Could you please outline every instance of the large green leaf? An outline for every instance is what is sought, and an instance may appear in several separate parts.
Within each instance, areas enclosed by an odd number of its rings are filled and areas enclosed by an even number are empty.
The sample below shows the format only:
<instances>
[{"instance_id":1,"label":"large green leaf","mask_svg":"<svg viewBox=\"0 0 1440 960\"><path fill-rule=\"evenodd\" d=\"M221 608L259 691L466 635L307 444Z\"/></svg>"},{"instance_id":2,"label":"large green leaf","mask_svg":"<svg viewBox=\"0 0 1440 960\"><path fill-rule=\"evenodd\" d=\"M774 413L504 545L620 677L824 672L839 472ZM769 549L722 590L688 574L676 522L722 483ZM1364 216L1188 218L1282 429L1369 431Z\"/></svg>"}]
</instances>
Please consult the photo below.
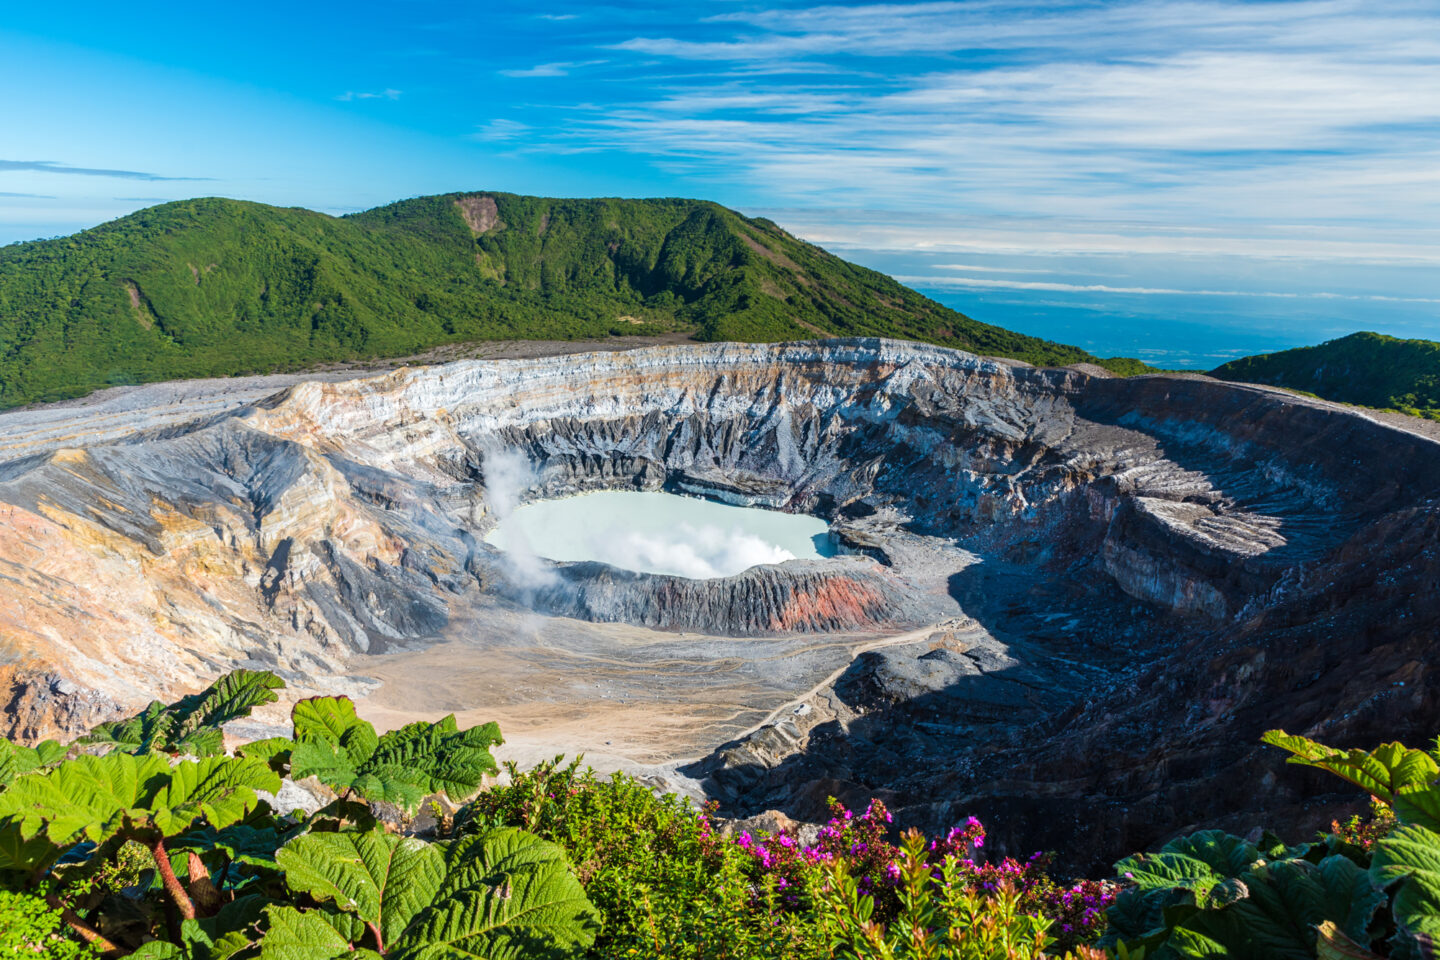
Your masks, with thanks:
<instances>
[{"instance_id":1,"label":"large green leaf","mask_svg":"<svg viewBox=\"0 0 1440 960\"><path fill-rule=\"evenodd\" d=\"M1343 856L1332 856L1318 865L1294 859L1260 865L1240 879L1247 889L1247 896L1220 910L1197 912L1184 922L1183 929L1199 935L1207 944L1202 952L1190 952L1172 936L1171 943L1183 957L1213 956L1209 943L1222 945L1225 956L1240 960L1309 960L1315 956L1318 925L1332 920L1345 935L1361 946L1369 945L1368 926L1373 915L1386 898L1372 886L1367 873Z\"/></svg>"},{"instance_id":2,"label":"large green leaf","mask_svg":"<svg viewBox=\"0 0 1440 960\"><path fill-rule=\"evenodd\" d=\"M291 752L296 744L292 739L284 737L273 737L243 744L236 748L235 755L264 761L278 772L283 772L291 763Z\"/></svg>"},{"instance_id":3,"label":"large green leaf","mask_svg":"<svg viewBox=\"0 0 1440 960\"><path fill-rule=\"evenodd\" d=\"M598 916L571 872L561 849L520 830L504 829L454 842L431 844L382 832L310 834L291 840L277 855L291 889L321 902L322 909L303 913L290 908L270 908L271 927L262 944L262 956L282 960L334 957L369 937L360 921L382 934L386 956L403 960L467 958L543 960L572 956L591 943L598 929ZM350 930L338 921L348 916L358 925Z\"/></svg>"},{"instance_id":4,"label":"large green leaf","mask_svg":"<svg viewBox=\"0 0 1440 960\"><path fill-rule=\"evenodd\" d=\"M343 957L349 960L378 960L380 955L368 949L354 949L351 944L351 939L337 930L332 917L319 910L302 911L290 906L270 906L266 912L268 928L261 943L260 960L332 960Z\"/></svg>"},{"instance_id":5,"label":"large green leaf","mask_svg":"<svg viewBox=\"0 0 1440 960\"><path fill-rule=\"evenodd\" d=\"M60 760L66 752L67 748L56 741L50 740L45 741L32 748L19 745L0 738L0 789L4 789L18 776L52 765Z\"/></svg>"},{"instance_id":6,"label":"large green leaf","mask_svg":"<svg viewBox=\"0 0 1440 960\"><path fill-rule=\"evenodd\" d=\"M1370 919L1387 898L1372 882L1368 872L1344 854L1332 854L1313 862L1297 855L1268 861L1253 844L1219 831L1202 831L1167 843L1159 853L1135 855L1116 864L1117 871L1134 884L1117 898L1109 913L1113 939L1147 947L1157 959L1229 957L1239 960L1309 960L1315 956L1318 924L1331 920L1336 930L1361 947L1368 946ZM1271 847L1284 853L1310 853L1308 847L1289 850L1272 842Z\"/></svg>"},{"instance_id":7,"label":"large green leaf","mask_svg":"<svg viewBox=\"0 0 1440 960\"><path fill-rule=\"evenodd\" d=\"M1355 943L1343 934L1332 921L1326 921L1317 928L1316 960L1383 960L1379 956Z\"/></svg>"},{"instance_id":8,"label":"large green leaf","mask_svg":"<svg viewBox=\"0 0 1440 960\"><path fill-rule=\"evenodd\" d=\"M1440 831L1440 791L1431 785L1410 785L1397 790L1394 795L1392 804L1395 815L1401 822L1420 825L1436 831Z\"/></svg>"},{"instance_id":9,"label":"large green leaf","mask_svg":"<svg viewBox=\"0 0 1440 960\"><path fill-rule=\"evenodd\" d=\"M291 710L295 742L300 743L327 742L343 749L352 766L359 766L374 753L380 741L372 725L357 716L353 703L348 697L319 697L298 701Z\"/></svg>"},{"instance_id":10,"label":"large green leaf","mask_svg":"<svg viewBox=\"0 0 1440 960\"><path fill-rule=\"evenodd\" d=\"M364 833L313 833L292 839L275 855L291 890L311 895L316 901L333 903L341 911L351 912L380 931L385 945L394 942L415 915L433 900L446 874L445 857L441 847L416 839L401 837L376 830Z\"/></svg>"},{"instance_id":11,"label":"large green leaf","mask_svg":"<svg viewBox=\"0 0 1440 960\"><path fill-rule=\"evenodd\" d=\"M52 843L63 848L85 840L101 844L121 834L148 841L180 833L202 818L218 830L243 818L259 802L254 790L278 791L280 779L259 761L214 757L172 765L162 756L113 753L102 757L80 756L52 770L23 777L0 795L0 819L9 818L26 840L42 834Z\"/></svg>"},{"instance_id":12,"label":"large green leaf","mask_svg":"<svg viewBox=\"0 0 1440 960\"><path fill-rule=\"evenodd\" d=\"M183 922L181 929L181 943L177 944L166 941L151 941L129 955L131 959L150 960L225 960L252 946L252 941L242 933L235 931L219 934L213 934L205 929L202 922L191 919Z\"/></svg>"},{"instance_id":13,"label":"large green leaf","mask_svg":"<svg viewBox=\"0 0 1440 960\"><path fill-rule=\"evenodd\" d=\"M1426 751L1408 748L1398 742L1381 745L1371 752L1361 749L1341 750L1328 747L1301 736L1290 735L1281 730L1271 730L1262 737L1262 741L1290 752L1289 762L1323 769L1351 782L1387 804L1393 803L1395 793L1405 788L1428 787L1440 774L1440 765Z\"/></svg>"},{"instance_id":14,"label":"large green leaf","mask_svg":"<svg viewBox=\"0 0 1440 960\"><path fill-rule=\"evenodd\" d=\"M599 926L597 915L558 847L520 830L503 829L452 844L446 857L449 870L436 903L418 915L391 952L401 960L449 960L454 957L481 960L544 960L572 957L592 943Z\"/></svg>"},{"instance_id":15,"label":"large green leaf","mask_svg":"<svg viewBox=\"0 0 1440 960\"><path fill-rule=\"evenodd\" d=\"M326 697L299 701L292 711L296 741L290 756L291 776L297 779L313 776L335 789L349 789L370 800L391 802L413 812L425 795L442 792L459 801L475 793L486 774L499 772L489 748L502 742L498 725L491 723L461 731L452 714L435 723L418 722L377 737L373 727L355 714L353 702L343 697Z\"/></svg>"},{"instance_id":16,"label":"large green leaf","mask_svg":"<svg viewBox=\"0 0 1440 960\"><path fill-rule=\"evenodd\" d=\"M284 681L269 671L236 670L223 676L203 692L185 697L170 706L154 700L143 712L129 718L99 725L78 742L112 744L116 749L134 753L159 752L212 756L223 754L223 735L220 728L225 722L249 716L252 708L278 700L275 691L284 687Z\"/></svg>"},{"instance_id":17,"label":"large green leaf","mask_svg":"<svg viewBox=\"0 0 1440 960\"><path fill-rule=\"evenodd\" d=\"M1173 839L1161 848L1161 853L1187 857L1205 864L1218 876L1226 878L1240 877L1262 857L1254 844L1220 830L1203 830L1189 835Z\"/></svg>"},{"instance_id":18,"label":"large green leaf","mask_svg":"<svg viewBox=\"0 0 1440 960\"><path fill-rule=\"evenodd\" d=\"M490 752L491 747L503 743L498 724L493 722L461 731L452 714L436 723L414 723L385 734L364 770L387 779L396 779L398 770L418 771L422 776L414 781L426 793L444 792L454 800L464 800L478 789L485 775L498 773L498 768Z\"/></svg>"},{"instance_id":19,"label":"large green leaf","mask_svg":"<svg viewBox=\"0 0 1440 960\"><path fill-rule=\"evenodd\" d=\"M134 756L123 753L104 756L79 756L46 773L21 778L0 795L0 817L12 818L26 839L42 834L53 843L63 847L86 840L99 843L111 838L124 826L125 815L132 812L137 816L145 816L145 811L138 809L151 781L168 778L172 769L166 759L157 755Z\"/></svg>"},{"instance_id":20,"label":"large green leaf","mask_svg":"<svg viewBox=\"0 0 1440 960\"><path fill-rule=\"evenodd\" d=\"M1400 958L1427 958L1433 955L1426 945L1440 940L1440 833L1418 825L1404 825L1377 842L1371 867L1371 876L1377 886L1385 887L1399 883L1393 894L1392 910L1398 931L1391 955Z\"/></svg>"}]
</instances>

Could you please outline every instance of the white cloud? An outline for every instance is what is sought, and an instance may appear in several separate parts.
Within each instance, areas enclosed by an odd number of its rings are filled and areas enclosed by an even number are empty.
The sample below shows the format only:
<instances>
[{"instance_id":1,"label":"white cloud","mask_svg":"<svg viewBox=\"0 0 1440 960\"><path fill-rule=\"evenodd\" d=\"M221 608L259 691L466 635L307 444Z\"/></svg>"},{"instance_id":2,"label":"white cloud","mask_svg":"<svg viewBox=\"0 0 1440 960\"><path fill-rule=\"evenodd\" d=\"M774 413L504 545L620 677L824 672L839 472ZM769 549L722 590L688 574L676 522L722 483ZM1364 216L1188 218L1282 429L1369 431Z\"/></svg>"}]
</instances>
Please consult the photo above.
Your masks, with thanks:
<instances>
[{"instance_id":1,"label":"white cloud","mask_svg":"<svg viewBox=\"0 0 1440 960\"><path fill-rule=\"evenodd\" d=\"M701 34L631 37L617 49L650 57L726 65L729 72L687 78L680 70L641 100L584 111L539 150L568 140L645 155L667 172L762 190L794 207L843 205L895 211L891 226L902 232L911 213L963 215L991 226L988 235L950 231L944 249L997 252L1010 249L995 224L1020 219L1033 223L1012 242L1026 249L1074 246L1129 252L1172 251L1432 262L1440 252L1434 232L1415 245L1395 238L1436 224L1440 201L1440 13L1432 2L1338 0L1244 3L1222 0L1158 0L1109 4L1023 3L981 0L730 11L707 19ZM1208 238L1183 235L1197 225L1214 230ZM1091 237L1077 223L1108 224Z\"/></svg>"},{"instance_id":2,"label":"white cloud","mask_svg":"<svg viewBox=\"0 0 1440 960\"><path fill-rule=\"evenodd\" d=\"M1077 284L1058 282L999 280L984 278L941 276L897 276L896 280L913 286L930 287L958 287L965 288L1087 293L1091 292L1148 295L1214 296L1225 297L1257 297L1287 299L1324 299L1408 303L1440 303L1440 298L1404 297L1377 295L1344 294L1325 292L1293 292L1250 290L1175 289L1171 288L1119 286L1100 284Z\"/></svg>"},{"instance_id":3,"label":"white cloud","mask_svg":"<svg viewBox=\"0 0 1440 960\"><path fill-rule=\"evenodd\" d=\"M504 69L497 72L504 76L514 78L549 78L566 77L574 70L605 63L604 59L572 62L555 62L540 64L530 68L520 69Z\"/></svg>"},{"instance_id":4,"label":"white cloud","mask_svg":"<svg viewBox=\"0 0 1440 960\"><path fill-rule=\"evenodd\" d=\"M390 88L377 92L347 91L334 99L344 102L348 102L360 100L398 100L402 94L401 90Z\"/></svg>"},{"instance_id":5,"label":"white cloud","mask_svg":"<svg viewBox=\"0 0 1440 960\"><path fill-rule=\"evenodd\" d=\"M531 128L524 123L504 118L498 118L489 121L479 127L477 131L470 135L469 139L484 141L507 141L517 139L529 133Z\"/></svg>"}]
</instances>

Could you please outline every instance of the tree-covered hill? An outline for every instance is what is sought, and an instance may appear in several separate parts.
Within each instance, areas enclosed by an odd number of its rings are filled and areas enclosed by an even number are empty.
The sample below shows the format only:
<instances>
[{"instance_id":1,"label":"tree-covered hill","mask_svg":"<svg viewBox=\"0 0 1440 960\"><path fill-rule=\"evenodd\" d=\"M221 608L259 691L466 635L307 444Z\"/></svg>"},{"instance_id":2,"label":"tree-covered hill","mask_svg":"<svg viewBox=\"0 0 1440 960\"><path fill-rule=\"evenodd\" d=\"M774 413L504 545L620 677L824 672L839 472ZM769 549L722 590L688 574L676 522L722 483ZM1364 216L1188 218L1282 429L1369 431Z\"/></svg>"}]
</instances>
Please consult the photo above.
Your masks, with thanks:
<instances>
[{"instance_id":1,"label":"tree-covered hill","mask_svg":"<svg viewBox=\"0 0 1440 960\"><path fill-rule=\"evenodd\" d=\"M983 324L921 296L884 275L849 263L791 236L768 220L748 218L715 204L694 200L546 199L494 193L433 196L404 201L346 217L225 199L202 199L162 204L69 237L0 247L0 407L76 396L112 384L302 368L318 362L401 356L446 343L495 339L571 339L688 330L701 339L761 341L864 335L910 338L1048 365L1098 361L1126 374L1143 368L1135 361L1099 361L1084 351Z\"/></svg>"},{"instance_id":2,"label":"tree-covered hill","mask_svg":"<svg viewBox=\"0 0 1440 960\"><path fill-rule=\"evenodd\" d=\"M1267 384L1308 392L1327 399L1389 409L1440 420L1440 342L1415 339L1401 339L1370 332L1361 332L1314 346L1243 358L1218 367L1210 375L1227 380Z\"/></svg>"}]
</instances>

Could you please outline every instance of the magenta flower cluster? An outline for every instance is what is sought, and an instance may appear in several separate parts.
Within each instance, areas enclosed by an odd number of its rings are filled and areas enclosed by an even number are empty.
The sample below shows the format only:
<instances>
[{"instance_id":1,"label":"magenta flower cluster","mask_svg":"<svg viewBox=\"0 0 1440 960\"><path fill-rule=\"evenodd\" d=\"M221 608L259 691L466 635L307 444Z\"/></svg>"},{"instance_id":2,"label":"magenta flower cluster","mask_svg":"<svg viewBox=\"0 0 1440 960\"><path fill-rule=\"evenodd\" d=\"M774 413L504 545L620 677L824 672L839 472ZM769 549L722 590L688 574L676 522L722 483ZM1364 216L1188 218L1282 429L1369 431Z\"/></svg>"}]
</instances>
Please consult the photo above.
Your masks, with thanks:
<instances>
[{"instance_id":1,"label":"magenta flower cluster","mask_svg":"<svg viewBox=\"0 0 1440 960\"><path fill-rule=\"evenodd\" d=\"M816 873L808 868L840 858L858 881L859 891L875 900L875 919L885 922L899 906L895 892L900 880L901 850L886 838L893 818L882 802L875 800L859 816L831 800L832 818L819 831L814 844L802 845L789 832L755 838L747 833L732 841L749 856L757 881L755 897L763 896L765 878L771 878L781 906L795 909L809 893L806 885ZM1051 858L1038 852L1022 862L1009 856L993 864L980 859L987 835L980 821L972 816L929 844L927 857L940 880L940 866L950 857L958 864L960 880L977 894L991 894L1007 879L1020 894L1020 909L1052 919L1051 933L1062 947L1092 941L1104 931L1106 909L1115 900L1116 886L1098 881L1082 881L1069 885L1057 884L1047 873Z\"/></svg>"}]
</instances>

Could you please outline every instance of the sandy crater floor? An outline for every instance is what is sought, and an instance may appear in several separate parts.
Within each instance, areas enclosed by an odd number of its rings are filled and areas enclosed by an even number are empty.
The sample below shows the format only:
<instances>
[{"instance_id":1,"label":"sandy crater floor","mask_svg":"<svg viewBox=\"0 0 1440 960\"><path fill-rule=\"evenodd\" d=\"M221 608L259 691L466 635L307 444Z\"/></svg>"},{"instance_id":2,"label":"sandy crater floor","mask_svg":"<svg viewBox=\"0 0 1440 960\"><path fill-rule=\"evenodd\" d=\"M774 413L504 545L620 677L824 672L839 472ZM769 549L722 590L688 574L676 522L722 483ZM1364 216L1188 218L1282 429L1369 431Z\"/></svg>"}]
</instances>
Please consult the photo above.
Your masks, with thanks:
<instances>
[{"instance_id":1,"label":"sandy crater floor","mask_svg":"<svg viewBox=\"0 0 1440 960\"><path fill-rule=\"evenodd\" d=\"M693 760L765 723L834 679L864 650L920 640L936 631L934 626L888 634L738 638L662 632L632 626L503 613L486 623L454 623L443 642L420 649L357 659L353 670L383 683L357 706L361 714L384 730L454 712L462 727L497 720L508 742L497 755L526 765L561 754L583 754L596 769L644 772ZM958 628L978 640L990 636L979 626L967 621Z\"/></svg>"}]
</instances>

